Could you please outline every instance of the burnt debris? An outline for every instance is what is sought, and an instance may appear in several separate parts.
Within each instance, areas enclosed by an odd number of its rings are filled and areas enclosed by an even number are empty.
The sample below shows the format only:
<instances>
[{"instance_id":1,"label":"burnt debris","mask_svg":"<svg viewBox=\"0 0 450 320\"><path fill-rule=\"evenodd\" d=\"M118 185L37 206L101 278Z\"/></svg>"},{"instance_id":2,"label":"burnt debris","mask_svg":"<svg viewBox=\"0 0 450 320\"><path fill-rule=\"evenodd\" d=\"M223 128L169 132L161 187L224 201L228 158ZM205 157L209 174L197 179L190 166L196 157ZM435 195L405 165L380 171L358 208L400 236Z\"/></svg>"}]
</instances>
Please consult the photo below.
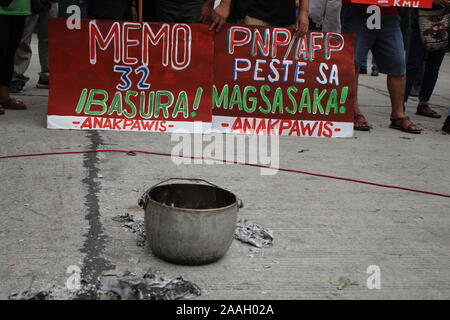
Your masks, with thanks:
<instances>
[{"instance_id":1,"label":"burnt debris","mask_svg":"<svg viewBox=\"0 0 450 320\"><path fill-rule=\"evenodd\" d=\"M246 220L239 220L236 227L235 234L235 239L240 241L254 246L260 248L268 248L273 246L274 237L273 236L273 231L262 226L251 222Z\"/></svg>"},{"instance_id":2,"label":"burnt debris","mask_svg":"<svg viewBox=\"0 0 450 320\"><path fill-rule=\"evenodd\" d=\"M144 219L137 219L132 215L128 213L124 213L124 214L113 217L112 220L121 223L123 227L127 229L133 233L137 236L136 244L141 247L145 246L145 242L146 238L145 229Z\"/></svg>"},{"instance_id":3,"label":"burnt debris","mask_svg":"<svg viewBox=\"0 0 450 320\"><path fill-rule=\"evenodd\" d=\"M45 288L38 291L26 291L19 293L14 293L7 298L10 300L82 300L86 299L105 300L172 300L191 299L201 295L202 291L200 287L194 283L186 280L181 277L170 279L150 270L140 278L130 272L113 270L102 273L100 284L95 286L83 283L80 290L71 290L66 287L55 285L50 285Z\"/></svg>"},{"instance_id":4,"label":"burnt debris","mask_svg":"<svg viewBox=\"0 0 450 320\"><path fill-rule=\"evenodd\" d=\"M178 277L174 279L168 279L150 271L141 278L117 279L110 280L103 284L98 292L99 299L104 300L171 300L190 299L201 295L201 289L195 283L185 280L181 277Z\"/></svg>"},{"instance_id":5,"label":"burnt debris","mask_svg":"<svg viewBox=\"0 0 450 320\"><path fill-rule=\"evenodd\" d=\"M273 231L258 224L245 220L239 220L237 223L234 236L236 240L249 244L258 248L268 248L273 246L274 237L273 235ZM134 216L127 213L113 217L112 220L121 223L123 227L129 230L133 233L137 235L137 246L145 246L146 237L144 220L134 218Z\"/></svg>"}]
</instances>

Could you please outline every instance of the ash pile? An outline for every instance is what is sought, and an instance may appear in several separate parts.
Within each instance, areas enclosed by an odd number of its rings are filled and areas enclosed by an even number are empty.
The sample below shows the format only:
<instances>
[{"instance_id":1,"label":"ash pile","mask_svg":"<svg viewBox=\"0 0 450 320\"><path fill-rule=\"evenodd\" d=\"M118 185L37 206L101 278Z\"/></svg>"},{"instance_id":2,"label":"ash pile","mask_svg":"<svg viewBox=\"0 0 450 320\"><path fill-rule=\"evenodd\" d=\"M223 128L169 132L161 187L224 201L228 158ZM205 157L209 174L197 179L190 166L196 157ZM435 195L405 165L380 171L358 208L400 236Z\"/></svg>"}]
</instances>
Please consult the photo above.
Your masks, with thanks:
<instances>
[{"instance_id":1,"label":"ash pile","mask_svg":"<svg viewBox=\"0 0 450 320\"><path fill-rule=\"evenodd\" d=\"M19 293L14 293L7 298L10 300L84 300L88 299L101 300L185 300L194 298L200 296L202 292L201 288L197 285L180 277L170 279L165 277L157 271L150 270L141 277L127 271L115 270L108 271L103 273L97 285L91 285L81 282L81 289L70 290L66 287L55 285L50 285L38 291L26 291Z\"/></svg>"}]
</instances>

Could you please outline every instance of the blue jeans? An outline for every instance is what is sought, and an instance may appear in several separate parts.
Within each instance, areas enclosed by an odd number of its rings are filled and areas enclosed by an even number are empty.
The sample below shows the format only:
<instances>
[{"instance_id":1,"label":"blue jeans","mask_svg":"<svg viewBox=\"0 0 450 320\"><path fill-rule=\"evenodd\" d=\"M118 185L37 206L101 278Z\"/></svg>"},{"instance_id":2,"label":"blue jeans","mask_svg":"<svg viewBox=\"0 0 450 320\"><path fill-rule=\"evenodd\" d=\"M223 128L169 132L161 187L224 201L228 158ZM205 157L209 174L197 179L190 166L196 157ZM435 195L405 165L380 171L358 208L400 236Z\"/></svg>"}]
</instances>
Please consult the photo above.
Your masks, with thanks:
<instances>
[{"instance_id":1,"label":"blue jeans","mask_svg":"<svg viewBox=\"0 0 450 320\"><path fill-rule=\"evenodd\" d=\"M419 99L422 101L429 101L434 90L439 74L439 70L446 53L445 50L429 52L426 51L421 40L419 25L416 20L411 26L411 30L408 54L407 69L407 77L404 101L407 101L417 76L419 75L425 60L425 66Z\"/></svg>"},{"instance_id":2,"label":"blue jeans","mask_svg":"<svg viewBox=\"0 0 450 320\"><path fill-rule=\"evenodd\" d=\"M342 27L343 33L351 33L356 34L355 55L355 67L358 71L362 65L367 62L367 53L371 50L378 66L379 72L393 76L402 76L406 74L406 68L405 53L399 15L381 14L381 29L375 29L371 30L367 28L367 20L369 16L365 11L359 8L350 6L343 6L343 23Z\"/></svg>"}]
</instances>

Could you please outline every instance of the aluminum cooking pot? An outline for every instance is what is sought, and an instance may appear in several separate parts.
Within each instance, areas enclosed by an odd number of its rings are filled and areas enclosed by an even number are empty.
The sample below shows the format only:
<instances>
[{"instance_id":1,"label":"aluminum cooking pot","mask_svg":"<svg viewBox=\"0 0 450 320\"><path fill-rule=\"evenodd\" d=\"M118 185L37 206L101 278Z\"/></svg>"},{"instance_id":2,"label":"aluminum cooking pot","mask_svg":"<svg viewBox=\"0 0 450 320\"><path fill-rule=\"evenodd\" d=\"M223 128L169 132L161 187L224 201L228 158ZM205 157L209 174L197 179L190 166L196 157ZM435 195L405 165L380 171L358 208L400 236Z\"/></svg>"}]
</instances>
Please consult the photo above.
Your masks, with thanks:
<instances>
[{"instance_id":1,"label":"aluminum cooking pot","mask_svg":"<svg viewBox=\"0 0 450 320\"><path fill-rule=\"evenodd\" d=\"M172 178L161 182L146 191L140 199L139 204L145 211L145 226L148 246L157 257L173 263L188 265L200 265L215 262L224 256L232 243L236 226L238 209L243 207L242 202L234 194L203 179L192 179ZM177 179L178 183L165 184L169 182Z\"/></svg>"}]
</instances>

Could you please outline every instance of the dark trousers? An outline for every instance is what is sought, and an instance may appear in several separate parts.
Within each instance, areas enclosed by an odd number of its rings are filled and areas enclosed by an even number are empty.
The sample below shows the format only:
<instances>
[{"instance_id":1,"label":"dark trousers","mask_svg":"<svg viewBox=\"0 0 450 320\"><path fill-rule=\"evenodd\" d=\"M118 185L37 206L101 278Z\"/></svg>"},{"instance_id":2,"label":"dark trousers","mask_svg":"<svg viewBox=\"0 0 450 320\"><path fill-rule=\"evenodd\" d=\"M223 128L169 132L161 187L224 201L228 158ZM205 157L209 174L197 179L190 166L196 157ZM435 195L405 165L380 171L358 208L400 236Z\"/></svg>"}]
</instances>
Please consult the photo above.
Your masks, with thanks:
<instances>
[{"instance_id":1,"label":"dark trousers","mask_svg":"<svg viewBox=\"0 0 450 320\"><path fill-rule=\"evenodd\" d=\"M407 101L417 77L419 76L425 62L423 77L419 99L423 101L429 101L434 90L438 77L440 67L445 56L445 50L439 51L427 52L422 44L418 22L417 21L412 24L411 29L407 62L407 75L405 95L405 102Z\"/></svg>"},{"instance_id":2,"label":"dark trousers","mask_svg":"<svg viewBox=\"0 0 450 320\"><path fill-rule=\"evenodd\" d=\"M87 13L89 19L110 20L131 20L131 4L130 0L87 0Z\"/></svg>"},{"instance_id":3,"label":"dark trousers","mask_svg":"<svg viewBox=\"0 0 450 320\"><path fill-rule=\"evenodd\" d=\"M20 16L4 15L0 14L0 85L3 86L9 87L12 77L14 65L14 57L23 33L26 16Z\"/></svg>"},{"instance_id":4,"label":"dark trousers","mask_svg":"<svg viewBox=\"0 0 450 320\"><path fill-rule=\"evenodd\" d=\"M193 23L199 23L200 12L205 0L188 0L184 1L164 0L158 0L157 5L157 15L158 21L165 22Z\"/></svg>"},{"instance_id":5,"label":"dark trousers","mask_svg":"<svg viewBox=\"0 0 450 320\"><path fill-rule=\"evenodd\" d=\"M144 0L143 3L143 15L144 21L149 22L153 22L157 21L157 1L155 0Z\"/></svg>"}]
</instances>

